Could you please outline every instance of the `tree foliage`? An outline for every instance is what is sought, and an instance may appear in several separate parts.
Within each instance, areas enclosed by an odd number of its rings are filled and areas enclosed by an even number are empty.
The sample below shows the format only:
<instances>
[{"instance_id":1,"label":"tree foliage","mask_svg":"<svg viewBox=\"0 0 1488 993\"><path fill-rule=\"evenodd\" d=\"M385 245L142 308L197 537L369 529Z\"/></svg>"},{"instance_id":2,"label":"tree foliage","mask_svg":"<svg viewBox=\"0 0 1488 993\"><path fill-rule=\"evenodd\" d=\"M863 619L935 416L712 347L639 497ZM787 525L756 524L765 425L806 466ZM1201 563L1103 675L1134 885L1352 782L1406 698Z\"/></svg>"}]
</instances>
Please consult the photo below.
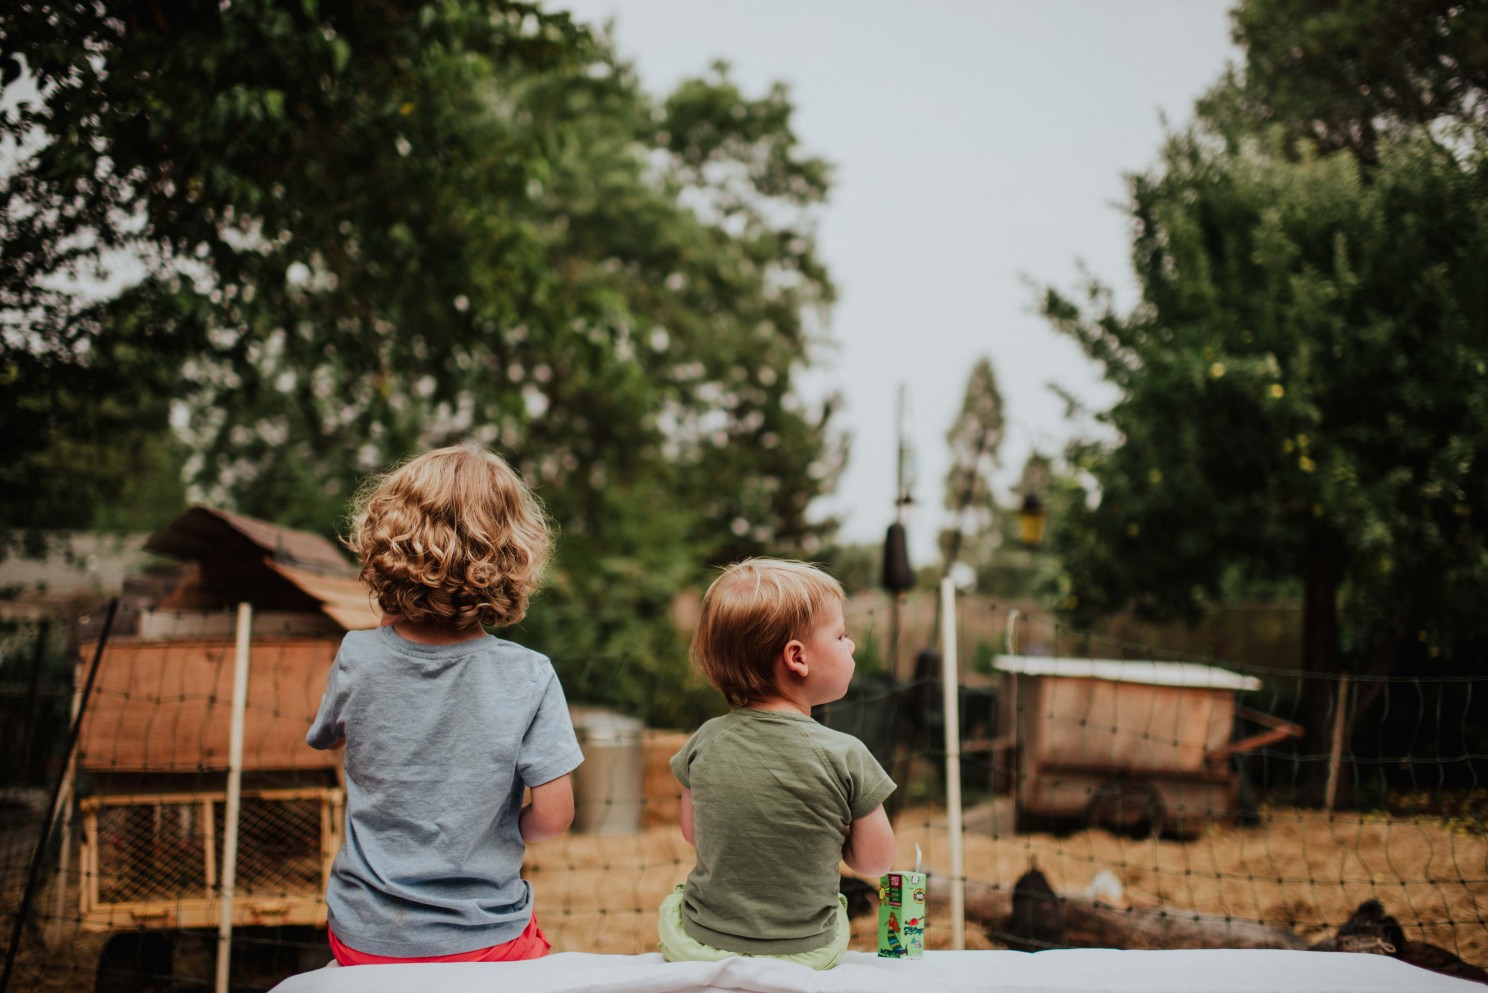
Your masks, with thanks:
<instances>
[{"instance_id":1,"label":"tree foliage","mask_svg":"<svg viewBox=\"0 0 1488 993\"><path fill-rule=\"evenodd\" d=\"M796 375L812 358L833 288L815 252L812 209L827 195L827 165L799 151L785 89L747 97L720 65L661 99L647 95L607 41L536 5L455 0L437 5L251 1L207 8L108 2L59 11L23 3L0 14L14 86L34 81L40 97L8 115L4 133L28 152L0 189L0 313L5 327L0 372L19 387L0 402L6 427L43 410L49 425L17 451L9 481L13 506L33 506L45 485L63 488L91 468L61 455L64 441L165 444L173 425L192 451L187 479L206 500L294 526L333 531L358 478L420 448L471 436L506 453L536 485L563 533L553 587L526 632L557 655L681 659L667 611L678 588L699 580L703 564L761 551L809 554L833 525L808 516L810 500L833 482L842 454L829 426L832 403L813 410L796 395ZM102 471L69 512L78 520L94 517L110 479ZM91 299L75 289L112 274L127 288ZM6 525L61 523L58 506L30 521L7 516Z\"/></svg>"},{"instance_id":2,"label":"tree foliage","mask_svg":"<svg viewBox=\"0 0 1488 993\"><path fill-rule=\"evenodd\" d=\"M197 477L242 488L255 445L283 450L290 439L235 415L262 403L275 384L260 373L267 355L300 379L283 414L304 419L342 399L314 395L312 368L330 362L359 380L384 408L392 391L372 388L386 368L407 368L410 352L449 352L470 330L451 318L456 291L499 251L514 281L493 304L511 317L536 266L530 238L508 210L477 211L522 193L532 161L497 115L486 113L480 85L499 64L541 67L575 49L579 35L564 17L539 17L522 5L384 6L371 18L360 5L247 3L216 8L135 3L9 5L0 17L6 44L6 87L33 87L39 95L10 111L4 136L24 156L0 190L0 315L5 319L4 368L18 385L5 404L5 420L25 418L27 404L44 408L44 430L6 439L30 458L65 436L100 445L165 432L170 403L206 386L232 395L191 431L205 457ZM313 447L298 460L312 465L368 422L330 439L318 430L297 433ZM103 492L75 489L74 520L38 522L84 524ZM20 478L10 496L19 507L31 501L38 479ZM123 292L88 292L90 285L112 281ZM55 464L45 478L67 481Z\"/></svg>"},{"instance_id":3,"label":"tree foliage","mask_svg":"<svg viewBox=\"0 0 1488 993\"><path fill-rule=\"evenodd\" d=\"M1348 4L1315 0L1245 0L1234 12L1234 37L1245 53L1242 91L1254 118L1262 122L1279 124L1320 151L1346 150L1370 166L1378 160L1380 144L1401 136L1429 134L1449 142L1479 143L1488 131L1488 6L1451 0L1359 0Z\"/></svg>"},{"instance_id":4,"label":"tree foliage","mask_svg":"<svg viewBox=\"0 0 1488 993\"><path fill-rule=\"evenodd\" d=\"M974 569L983 564L994 548L999 515L991 478L999 463L999 454L1005 430L1004 403L990 358L980 357L968 374L961 407L946 436L952 459L944 483L944 506L954 515L951 527L941 532L940 541L946 568L964 557Z\"/></svg>"},{"instance_id":5,"label":"tree foliage","mask_svg":"<svg viewBox=\"0 0 1488 993\"><path fill-rule=\"evenodd\" d=\"M1091 320L1058 294L1048 297L1046 312L1104 366L1124 395L1106 416L1118 440L1085 448L1081 456L1098 472L1100 507L1076 513L1082 540L1071 559L1094 571L1080 586L1081 610L1106 612L1130 596L1148 613L1193 613L1217 595L1226 563L1240 561L1257 574L1298 576L1326 559L1348 574L1370 606L1415 604L1413 615L1443 615L1450 601L1433 604L1449 580L1469 597L1488 577L1481 562L1485 468L1480 457L1488 432L1483 328L1488 306L1478 274L1488 255L1488 194L1483 176L1464 171L1426 145L1392 145L1371 186L1346 159L1313 160L1295 166L1258 148L1237 156L1215 152L1200 133L1172 138L1161 174L1133 180L1137 262L1144 302L1129 316L1111 312L1097 287L1092 300L1103 311Z\"/></svg>"},{"instance_id":6,"label":"tree foliage","mask_svg":"<svg viewBox=\"0 0 1488 993\"><path fill-rule=\"evenodd\" d=\"M1072 614L1085 623L1131 604L1145 617L1197 616L1220 595L1228 578L1294 583L1304 594L1304 659L1312 672L1389 671L1409 645L1437 655L1485 631L1481 605L1488 585L1488 310L1488 164L1481 143L1446 142L1401 111L1387 137L1376 127L1364 147L1314 128L1335 114L1320 92L1353 106L1336 78L1306 60L1324 26L1365 39L1394 23L1373 6L1247 2L1236 13L1254 75L1245 81L1294 114L1294 130L1233 112L1247 100L1224 84L1205 102L1211 113L1188 131L1169 137L1157 169L1130 179L1134 263L1142 301L1127 314L1115 311L1108 291L1093 283L1082 303L1050 291L1044 313L1099 363L1122 396L1105 416L1113 440L1083 445L1073 454L1093 483L1098 503L1076 500L1054 536L1067 568L1062 590ZM1302 715L1316 751L1328 729L1326 686L1316 683ZM1281 50L1299 58L1285 82L1255 66ZM1300 8L1313 12L1291 27L1266 20ZM1445 43L1424 63L1445 64L1455 47ZM1355 121L1386 119L1380 108Z\"/></svg>"}]
</instances>

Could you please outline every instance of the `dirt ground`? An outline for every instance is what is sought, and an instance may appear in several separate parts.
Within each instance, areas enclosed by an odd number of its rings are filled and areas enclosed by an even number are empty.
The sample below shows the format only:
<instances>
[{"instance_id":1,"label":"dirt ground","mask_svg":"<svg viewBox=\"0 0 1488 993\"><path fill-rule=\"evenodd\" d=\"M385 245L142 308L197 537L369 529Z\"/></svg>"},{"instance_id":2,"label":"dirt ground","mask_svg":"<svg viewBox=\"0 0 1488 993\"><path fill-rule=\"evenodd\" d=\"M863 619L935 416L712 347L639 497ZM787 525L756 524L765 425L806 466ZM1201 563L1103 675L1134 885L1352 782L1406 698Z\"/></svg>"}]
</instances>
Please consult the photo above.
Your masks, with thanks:
<instances>
[{"instance_id":1,"label":"dirt ground","mask_svg":"<svg viewBox=\"0 0 1488 993\"><path fill-rule=\"evenodd\" d=\"M1124 889L1116 905L1194 911L1286 926L1311 941L1330 933L1363 901L1376 898L1401 922L1409 939L1429 941L1481 966L1488 966L1488 842L1483 837L1458 833L1424 819L1383 821L1279 809L1252 827L1216 827L1187 841L1120 838L1099 830L1058 837L1041 834L992 836L968 830L964 841L967 879L1008 887L1031 864L1037 864L1057 891L1080 892L1104 869L1113 873ZM528 872L536 891L539 917L556 950L625 953L655 950L655 906L690 870L693 854L674 825L651 825L637 835L602 837L573 836L529 849ZM901 866L911 866L919 842L927 869L938 874L950 870L944 812L921 808L903 814L896 825ZM854 921L853 949L873 950L876 941L873 919ZM931 948L949 947L950 931L932 918L928 935ZM999 948L974 925L968 927L967 948Z\"/></svg>"},{"instance_id":2,"label":"dirt ground","mask_svg":"<svg viewBox=\"0 0 1488 993\"><path fill-rule=\"evenodd\" d=\"M1056 890L1078 894L1107 870L1121 885L1120 897L1103 896L1112 905L1217 915L1287 927L1310 941L1331 933L1363 900L1376 899L1404 926L1407 937L1440 946L1479 966L1488 967L1488 837L1458 829L1432 815L1386 817L1283 809L1263 810L1261 823L1249 827L1213 826L1186 841L1123 838L1098 830L1062 835L1012 833L1004 811L993 802L966 811L965 874L970 881L1008 888L1032 864L1043 870ZM557 951L637 953L656 949L656 906L690 871L694 855L676 827L678 792L665 763L686 737L651 731L643 746L647 759L640 832L607 836L575 834L529 848L524 871L536 889L538 917ZM49 953L29 930L22 943L13 990L60 991L91 987L93 966L105 935L73 935ZM926 870L948 875L950 862L945 812L931 806L902 811L896 823L900 867L912 867L918 843ZM874 919L854 920L852 948L871 952L877 943ZM944 918L932 913L927 937L931 948L950 947L951 933ZM0 924L8 932L20 879L0 888ZM974 949L1002 947L970 921L965 944Z\"/></svg>"},{"instance_id":3,"label":"dirt ground","mask_svg":"<svg viewBox=\"0 0 1488 993\"><path fill-rule=\"evenodd\" d=\"M965 841L966 878L1007 888L1031 865L1038 865L1058 892L1082 892L1103 869L1114 875L1123 889L1116 906L1176 909L1280 925L1312 941L1331 933L1363 900L1376 899L1404 926L1407 938L1436 944L1479 966L1488 966L1488 837L1456 830L1431 817L1393 818L1284 809L1263 810L1260 824L1244 827L1214 825L1187 841L1124 838L1097 830L1061 836L1011 833L984 809L967 811ZM642 832L606 837L574 835L529 849L526 869L536 891L539 917L556 950L625 953L655 950L655 907L692 867L692 852L676 828L676 789L664 761L682 741L655 734L647 744L648 759ZM911 867L916 843L921 845L925 867L936 874L950 871L945 811L920 807L902 812L896 824L900 866ZM877 939L874 920L855 920L852 948L873 951ZM949 929L932 918L928 937L931 948L950 946ZM967 948L1000 948L974 925L968 927Z\"/></svg>"}]
</instances>

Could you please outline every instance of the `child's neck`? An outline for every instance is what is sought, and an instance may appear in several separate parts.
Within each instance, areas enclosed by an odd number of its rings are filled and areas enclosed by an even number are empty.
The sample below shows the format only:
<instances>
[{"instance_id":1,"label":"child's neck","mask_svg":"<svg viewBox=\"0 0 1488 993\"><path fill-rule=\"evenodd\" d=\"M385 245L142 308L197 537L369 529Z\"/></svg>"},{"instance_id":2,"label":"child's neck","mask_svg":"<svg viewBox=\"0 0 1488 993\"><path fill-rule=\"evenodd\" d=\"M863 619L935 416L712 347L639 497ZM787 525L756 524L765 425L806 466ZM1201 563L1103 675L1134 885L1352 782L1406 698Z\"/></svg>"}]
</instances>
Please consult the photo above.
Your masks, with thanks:
<instances>
[{"instance_id":1,"label":"child's neck","mask_svg":"<svg viewBox=\"0 0 1488 993\"><path fill-rule=\"evenodd\" d=\"M433 623L414 624L405 620L397 620L393 626L395 633L406 640L414 643L434 645L454 644L483 637L487 634L479 625L473 628L456 628L449 625Z\"/></svg>"},{"instance_id":2,"label":"child's neck","mask_svg":"<svg viewBox=\"0 0 1488 993\"><path fill-rule=\"evenodd\" d=\"M811 717L813 703L804 699L799 699L786 695L776 695L748 704L747 709L777 712L796 713Z\"/></svg>"}]
</instances>

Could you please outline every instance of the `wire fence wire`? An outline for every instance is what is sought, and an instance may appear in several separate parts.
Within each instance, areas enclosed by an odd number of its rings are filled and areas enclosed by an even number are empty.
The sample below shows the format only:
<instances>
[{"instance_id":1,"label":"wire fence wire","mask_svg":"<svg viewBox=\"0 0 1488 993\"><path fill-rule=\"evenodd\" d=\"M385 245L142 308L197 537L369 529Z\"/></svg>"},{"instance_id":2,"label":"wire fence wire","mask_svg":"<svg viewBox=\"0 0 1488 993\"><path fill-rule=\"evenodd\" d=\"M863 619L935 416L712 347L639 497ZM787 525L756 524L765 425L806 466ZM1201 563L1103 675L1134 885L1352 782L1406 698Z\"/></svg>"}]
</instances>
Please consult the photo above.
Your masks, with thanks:
<instances>
[{"instance_id":1,"label":"wire fence wire","mask_svg":"<svg viewBox=\"0 0 1488 993\"><path fill-rule=\"evenodd\" d=\"M1315 947L1384 952L1467 977L1488 979L1488 792L1488 684L1479 659L1460 659L1426 674L1340 677L1302 672L1272 652L1225 659L1064 629L1043 617L1015 626L1010 647L1006 608L970 599L957 606L967 948L1122 947ZM25 903L8 990L211 989L224 878L228 744L235 658L228 616L143 617L124 613L107 641L71 755L66 749L80 685L100 633L98 615L13 624L0 641L0 742L0 910L7 935ZM534 886L539 920L557 951L637 953L656 949L656 906L691 870L693 853L676 828L680 791L666 764L691 731L724 708L678 667L619 657L554 656L587 758L575 775L577 825L566 837L528 848L523 872ZM340 634L304 620L260 614L254 625L247 696L232 942L232 988L257 990L328 961L323 890L345 817L338 756L304 744ZM853 604L860 668L847 697L817 711L818 720L861 738L900 784L891 801L900 867L911 867L918 845L931 878L928 947L951 947L947 757L931 627L883 600ZM877 881L844 876L856 950L876 949ZM696 713L683 727L653 727L655 714L677 714L681 700ZM56 786L63 783L50 836L36 846Z\"/></svg>"}]
</instances>

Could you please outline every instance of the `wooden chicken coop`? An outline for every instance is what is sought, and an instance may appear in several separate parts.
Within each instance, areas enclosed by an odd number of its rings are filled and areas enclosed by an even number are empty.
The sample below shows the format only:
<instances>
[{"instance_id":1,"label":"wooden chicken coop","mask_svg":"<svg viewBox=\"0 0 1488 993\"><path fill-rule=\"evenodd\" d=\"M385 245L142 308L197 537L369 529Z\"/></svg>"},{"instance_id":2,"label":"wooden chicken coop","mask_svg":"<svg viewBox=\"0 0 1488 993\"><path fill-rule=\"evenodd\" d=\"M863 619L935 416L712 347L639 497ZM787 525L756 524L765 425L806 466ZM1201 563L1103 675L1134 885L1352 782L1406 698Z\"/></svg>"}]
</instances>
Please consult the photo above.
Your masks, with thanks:
<instances>
[{"instance_id":1,"label":"wooden chicken coop","mask_svg":"<svg viewBox=\"0 0 1488 993\"><path fill-rule=\"evenodd\" d=\"M1259 689L1261 680L1216 666L1195 663L1061 658L1003 655L993 660L1000 677L997 726L994 761L1002 789L1014 796L1015 824L1077 820L1127 833L1186 834L1209 822L1232 822L1239 812L1238 779L1232 756L1300 733L1300 727L1238 705L1237 693ZM1237 741L1235 736L1237 715L1262 726L1266 730Z\"/></svg>"},{"instance_id":2,"label":"wooden chicken coop","mask_svg":"<svg viewBox=\"0 0 1488 993\"><path fill-rule=\"evenodd\" d=\"M146 549L188 563L179 585L134 623L135 633L112 637L102 649L81 724L75 773L81 819L80 926L87 930L162 933L219 927L227 837L235 837L232 926L324 926L326 877L341 840L344 794L340 778L340 752L312 750L303 740L324 691L326 676L345 631L376 626L380 617L356 578L356 569L330 540L200 506L184 513L147 541ZM241 641L233 611L240 604L252 605L241 707L240 791L233 825L228 824L229 743ZM78 687L84 686L93 661L91 650L79 663Z\"/></svg>"}]
</instances>

